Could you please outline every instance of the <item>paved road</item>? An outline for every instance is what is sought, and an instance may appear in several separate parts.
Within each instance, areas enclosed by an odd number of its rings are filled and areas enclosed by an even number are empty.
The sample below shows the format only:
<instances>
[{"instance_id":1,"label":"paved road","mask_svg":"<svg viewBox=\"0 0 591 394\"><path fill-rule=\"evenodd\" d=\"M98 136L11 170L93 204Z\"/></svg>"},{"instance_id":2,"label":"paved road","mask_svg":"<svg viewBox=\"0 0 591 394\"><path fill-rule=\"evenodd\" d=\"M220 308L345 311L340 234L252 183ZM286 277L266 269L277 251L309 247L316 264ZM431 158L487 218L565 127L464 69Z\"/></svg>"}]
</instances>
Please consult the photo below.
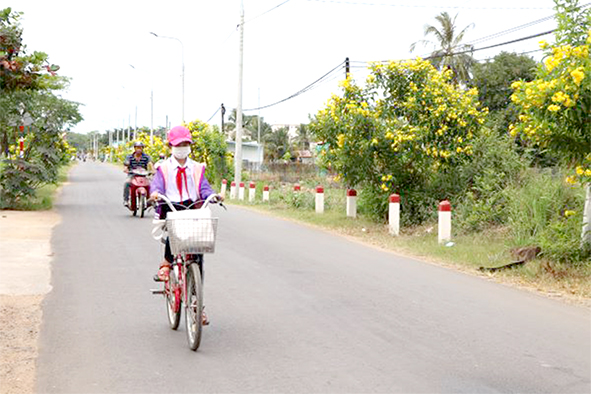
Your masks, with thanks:
<instances>
[{"instance_id":1,"label":"paved road","mask_svg":"<svg viewBox=\"0 0 591 394\"><path fill-rule=\"evenodd\" d=\"M38 364L37 392L66 393L190 393L194 392L253 393L373 392L396 393L591 393L590 375L591 323L589 309L568 305L449 270L374 249L307 227L235 207L218 212L221 219L217 253L206 258L205 303L213 324L205 328L202 346L196 354L187 348L183 322L178 333L168 329L163 298L148 293L160 258L160 246L150 238L151 219L132 218L120 204L123 175L112 166L89 162L76 167L56 206L63 219L51 238L54 255L51 292L45 300Z\"/></svg>"}]
</instances>

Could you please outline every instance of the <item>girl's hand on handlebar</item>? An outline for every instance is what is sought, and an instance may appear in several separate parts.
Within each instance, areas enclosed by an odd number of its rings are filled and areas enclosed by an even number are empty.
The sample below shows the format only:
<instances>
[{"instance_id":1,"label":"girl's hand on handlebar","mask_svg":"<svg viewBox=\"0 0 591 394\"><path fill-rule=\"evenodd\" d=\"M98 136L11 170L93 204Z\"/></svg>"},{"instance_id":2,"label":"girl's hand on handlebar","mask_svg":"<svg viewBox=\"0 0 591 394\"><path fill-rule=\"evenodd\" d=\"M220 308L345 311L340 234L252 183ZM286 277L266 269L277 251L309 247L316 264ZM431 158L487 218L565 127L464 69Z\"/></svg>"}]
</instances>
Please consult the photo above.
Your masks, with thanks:
<instances>
[{"instance_id":1,"label":"girl's hand on handlebar","mask_svg":"<svg viewBox=\"0 0 591 394\"><path fill-rule=\"evenodd\" d=\"M157 201L159 200L159 193L157 192L152 192L150 196L150 200Z\"/></svg>"}]
</instances>

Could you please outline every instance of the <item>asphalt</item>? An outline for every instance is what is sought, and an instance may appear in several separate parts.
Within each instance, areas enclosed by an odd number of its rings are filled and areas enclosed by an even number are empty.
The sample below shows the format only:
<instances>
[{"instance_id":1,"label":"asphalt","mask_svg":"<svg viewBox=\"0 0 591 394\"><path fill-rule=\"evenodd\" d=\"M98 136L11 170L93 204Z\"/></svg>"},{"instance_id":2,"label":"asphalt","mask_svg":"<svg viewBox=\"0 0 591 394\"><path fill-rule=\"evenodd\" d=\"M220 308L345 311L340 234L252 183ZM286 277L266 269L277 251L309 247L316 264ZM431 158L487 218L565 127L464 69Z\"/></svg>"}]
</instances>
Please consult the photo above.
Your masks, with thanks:
<instances>
[{"instance_id":1,"label":"asphalt","mask_svg":"<svg viewBox=\"0 0 591 394\"><path fill-rule=\"evenodd\" d=\"M151 295L149 289L156 286L151 280L161 256L160 245L150 238L151 219L133 218L120 204L123 175L111 166L87 162L75 168L55 207L62 220L52 231L51 291L45 299L38 360L37 393L144 393L159 392L282 393L437 392L470 393L587 393L591 392L591 320L588 308L570 305L440 267L368 247L322 231L233 206L227 211L214 211L221 221L216 253L205 257L205 304L212 322L205 330L200 351L191 353L186 344L183 322L177 333L167 326L163 298Z\"/></svg>"}]
</instances>

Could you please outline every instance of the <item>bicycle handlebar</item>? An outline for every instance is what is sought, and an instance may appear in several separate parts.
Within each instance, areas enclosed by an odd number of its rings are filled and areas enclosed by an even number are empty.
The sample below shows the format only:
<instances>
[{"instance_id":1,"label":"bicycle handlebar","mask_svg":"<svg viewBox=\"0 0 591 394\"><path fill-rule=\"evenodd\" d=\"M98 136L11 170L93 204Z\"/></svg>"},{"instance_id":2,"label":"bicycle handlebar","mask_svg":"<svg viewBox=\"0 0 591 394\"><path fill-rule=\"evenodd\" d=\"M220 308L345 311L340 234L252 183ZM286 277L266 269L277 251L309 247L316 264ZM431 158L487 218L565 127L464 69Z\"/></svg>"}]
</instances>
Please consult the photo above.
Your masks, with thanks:
<instances>
[{"instance_id":1,"label":"bicycle handlebar","mask_svg":"<svg viewBox=\"0 0 591 394\"><path fill-rule=\"evenodd\" d=\"M214 203L219 205L225 209L227 208L222 204L221 195L214 193L207 197L200 209L206 208L210 203ZM166 196L162 194L158 193L158 199L162 199L170 208L171 210L176 212L178 210L174 207L174 203ZM196 201L187 208L189 208L193 205L198 203L203 200Z\"/></svg>"}]
</instances>

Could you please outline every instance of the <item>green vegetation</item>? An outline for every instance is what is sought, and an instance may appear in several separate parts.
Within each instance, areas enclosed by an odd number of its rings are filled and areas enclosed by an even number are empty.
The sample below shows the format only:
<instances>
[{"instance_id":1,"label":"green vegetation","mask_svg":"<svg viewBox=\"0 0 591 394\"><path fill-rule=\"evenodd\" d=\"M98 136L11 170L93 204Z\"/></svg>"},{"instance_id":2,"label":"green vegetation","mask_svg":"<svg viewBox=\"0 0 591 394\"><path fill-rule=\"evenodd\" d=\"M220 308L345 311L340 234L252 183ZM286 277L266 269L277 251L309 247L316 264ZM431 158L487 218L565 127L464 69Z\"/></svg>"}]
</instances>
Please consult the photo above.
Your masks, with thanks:
<instances>
[{"instance_id":1,"label":"green vegetation","mask_svg":"<svg viewBox=\"0 0 591 394\"><path fill-rule=\"evenodd\" d=\"M26 53L22 38L22 29L19 23L21 14L13 12L9 7L0 11L0 155L2 162L0 177L0 209L23 207L34 203L39 188L58 182L59 167L69 163L73 150L64 138L66 129L82 120L78 110L78 104L64 99L54 93L67 87L68 79L57 75L60 66L49 63L47 54L40 52Z\"/></svg>"}]
</instances>

